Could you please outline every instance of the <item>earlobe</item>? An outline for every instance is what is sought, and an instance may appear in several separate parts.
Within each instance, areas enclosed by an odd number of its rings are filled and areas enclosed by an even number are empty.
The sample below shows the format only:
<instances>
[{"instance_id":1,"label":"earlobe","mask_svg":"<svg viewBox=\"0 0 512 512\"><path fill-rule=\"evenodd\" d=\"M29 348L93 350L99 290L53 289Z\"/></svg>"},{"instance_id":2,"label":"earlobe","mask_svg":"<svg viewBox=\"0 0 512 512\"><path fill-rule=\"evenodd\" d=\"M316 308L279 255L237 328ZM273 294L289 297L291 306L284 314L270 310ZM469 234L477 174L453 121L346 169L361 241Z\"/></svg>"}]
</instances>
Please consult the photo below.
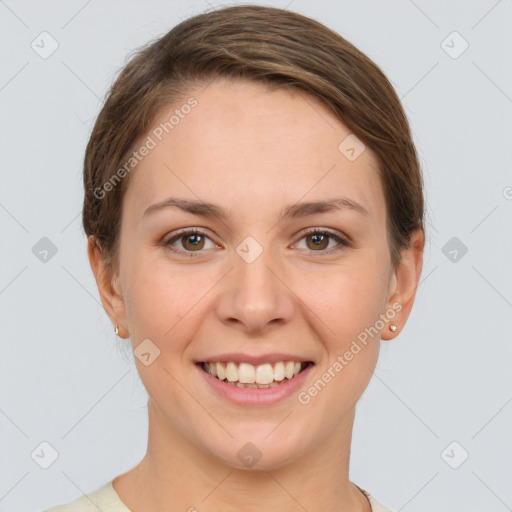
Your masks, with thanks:
<instances>
[{"instance_id":1,"label":"earlobe","mask_svg":"<svg viewBox=\"0 0 512 512\"><path fill-rule=\"evenodd\" d=\"M126 323L126 313L124 305L124 301L118 281L118 276L113 274L111 270L105 263L102 257L101 247L96 238L92 234L88 239L88 254L90 265L96 281L102 304L113 325L117 326L118 336L124 338L130 336L125 327Z\"/></svg>"},{"instance_id":2,"label":"earlobe","mask_svg":"<svg viewBox=\"0 0 512 512\"><path fill-rule=\"evenodd\" d=\"M390 290L395 290L391 294L386 305L386 312L391 310L398 311L391 322L385 327L381 333L381 339L386 340L394 339L403 328L411 311L419 281L423 264L423 252L425 240L424 234L422 230L416 230L411 235L409 247L401 252L401 261L394 272L391 281ZM396 329L390 326L395 325Z\"/></svg>"}]
</instances>

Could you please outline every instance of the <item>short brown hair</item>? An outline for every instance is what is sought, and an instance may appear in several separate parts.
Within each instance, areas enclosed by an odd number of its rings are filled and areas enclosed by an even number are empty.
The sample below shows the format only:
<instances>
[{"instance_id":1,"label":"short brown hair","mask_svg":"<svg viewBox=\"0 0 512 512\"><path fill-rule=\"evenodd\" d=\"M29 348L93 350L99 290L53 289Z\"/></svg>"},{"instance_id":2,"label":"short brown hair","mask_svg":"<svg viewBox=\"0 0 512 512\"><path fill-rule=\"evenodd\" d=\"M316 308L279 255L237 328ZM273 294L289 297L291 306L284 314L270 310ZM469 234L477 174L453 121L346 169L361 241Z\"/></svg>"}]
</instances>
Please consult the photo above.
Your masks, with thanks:
<instances>
[{"instance_id":1,"label":"short brown hair","mask_svg":"<svg viewBox=\"0 0 512 512\"><path fill-rule=\"evenodd\" d=\"M101 198L97 193L129 157L137 142L146 134L159 111L164 107L184 98L192 88L219 78L238 79L262 82L273 87L292 87L304 91L320 100L376 155L387 208L387 232L392 261L395 266L400 262L400 250L408 247L413 230L424 229L423 183L419 163L407 120L399 99L390 83L376 64L341 36L317 21L290 11L269 7L250 5L239 5L202 13L183 21L163 36L139 50L122 70L111 88L93 129L86 151L84 165L84 184L83 225L86 235L94 235L101 249L104 261L111 268L117 268L118 248L123 196L129 181L129 174Z\"/></svg>"}]
</instances>

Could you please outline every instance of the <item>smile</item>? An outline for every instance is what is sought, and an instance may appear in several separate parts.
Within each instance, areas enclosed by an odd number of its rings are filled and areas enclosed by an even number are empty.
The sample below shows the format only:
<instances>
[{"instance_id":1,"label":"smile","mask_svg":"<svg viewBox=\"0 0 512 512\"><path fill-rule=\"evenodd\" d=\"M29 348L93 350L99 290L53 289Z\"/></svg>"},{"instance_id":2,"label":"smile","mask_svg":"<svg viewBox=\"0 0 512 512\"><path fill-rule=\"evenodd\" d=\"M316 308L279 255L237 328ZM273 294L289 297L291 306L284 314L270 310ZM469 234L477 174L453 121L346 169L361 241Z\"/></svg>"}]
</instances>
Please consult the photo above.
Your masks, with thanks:
<instances>
[{"instance_id":1,"label":"smile","mask_svg":"<svg viewBox=\"0 0 512 512\"><path fill-rule=\"evenodd\" d=\"M253 365L245 362L239 363L231 361L225 362L205 362L199 363L202 369L218 380L224 381L228 384L241 388L264 389L280 386L281 384L291 380L313 363L311 362L289 361L280 361L272 364L268 363L257 365Z\"/></svg>"}]
</instances>

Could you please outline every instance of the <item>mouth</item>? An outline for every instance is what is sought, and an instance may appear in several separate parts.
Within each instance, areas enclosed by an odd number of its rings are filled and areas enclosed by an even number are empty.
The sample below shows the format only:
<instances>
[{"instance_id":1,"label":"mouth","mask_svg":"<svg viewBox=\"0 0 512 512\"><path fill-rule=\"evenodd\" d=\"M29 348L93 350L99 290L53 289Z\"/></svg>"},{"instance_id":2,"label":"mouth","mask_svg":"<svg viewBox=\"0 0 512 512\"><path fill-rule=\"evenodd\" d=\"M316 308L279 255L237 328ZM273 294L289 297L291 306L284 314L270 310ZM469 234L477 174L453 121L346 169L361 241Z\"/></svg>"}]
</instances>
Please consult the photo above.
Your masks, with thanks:
<instances>
[{"instance_id":1,"label":"mouth","mask_svg":"<svg viewBox=\"0 0 512 512\"><path fill-rule=\"evenodd\" d=\"M212 362L205 361L196 363L202 370L216 379L234 387L256 389L264 389L278 387L292 380L309 367L315 364L311 361L281 361L273 363L266 363L258 365L253 365L245 362L237 363L232 361Z\"/></svg>"}]
</instances>

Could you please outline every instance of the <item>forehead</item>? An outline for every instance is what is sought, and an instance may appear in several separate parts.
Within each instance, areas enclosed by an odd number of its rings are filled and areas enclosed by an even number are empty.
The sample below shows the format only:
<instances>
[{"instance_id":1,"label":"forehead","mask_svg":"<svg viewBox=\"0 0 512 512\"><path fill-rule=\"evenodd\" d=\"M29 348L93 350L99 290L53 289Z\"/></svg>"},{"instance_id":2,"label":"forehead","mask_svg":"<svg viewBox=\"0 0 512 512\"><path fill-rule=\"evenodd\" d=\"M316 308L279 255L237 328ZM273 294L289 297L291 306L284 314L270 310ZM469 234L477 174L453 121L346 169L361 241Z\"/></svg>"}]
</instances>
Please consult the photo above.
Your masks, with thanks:
<instances>
[{"instance_id":1,"label":"forehead","mask_svg":"<svg viewBox=\"0 0 512 512\"><path fill-rule=\"evenodd\" d=\"M270 90L263 84L252 82L231 82L219 79L201 91L193 90L187 97L160 111L146 136L151 138L153 148L140 161L134 171L126 199L139 213L152 203L164 199L169 194L223 204L230 208L239 205L250 209L275 204L277 208L294 201L312 200L337 194L347 196L363 204L374 215L386 212L376 158L368 147L355 159L347 158L346 145L352 145L358 153L361 148L351 132L325 105L311 95L291 89ZM354 151L347 154L353 158Z\"/></svg>"}]
</instances>

